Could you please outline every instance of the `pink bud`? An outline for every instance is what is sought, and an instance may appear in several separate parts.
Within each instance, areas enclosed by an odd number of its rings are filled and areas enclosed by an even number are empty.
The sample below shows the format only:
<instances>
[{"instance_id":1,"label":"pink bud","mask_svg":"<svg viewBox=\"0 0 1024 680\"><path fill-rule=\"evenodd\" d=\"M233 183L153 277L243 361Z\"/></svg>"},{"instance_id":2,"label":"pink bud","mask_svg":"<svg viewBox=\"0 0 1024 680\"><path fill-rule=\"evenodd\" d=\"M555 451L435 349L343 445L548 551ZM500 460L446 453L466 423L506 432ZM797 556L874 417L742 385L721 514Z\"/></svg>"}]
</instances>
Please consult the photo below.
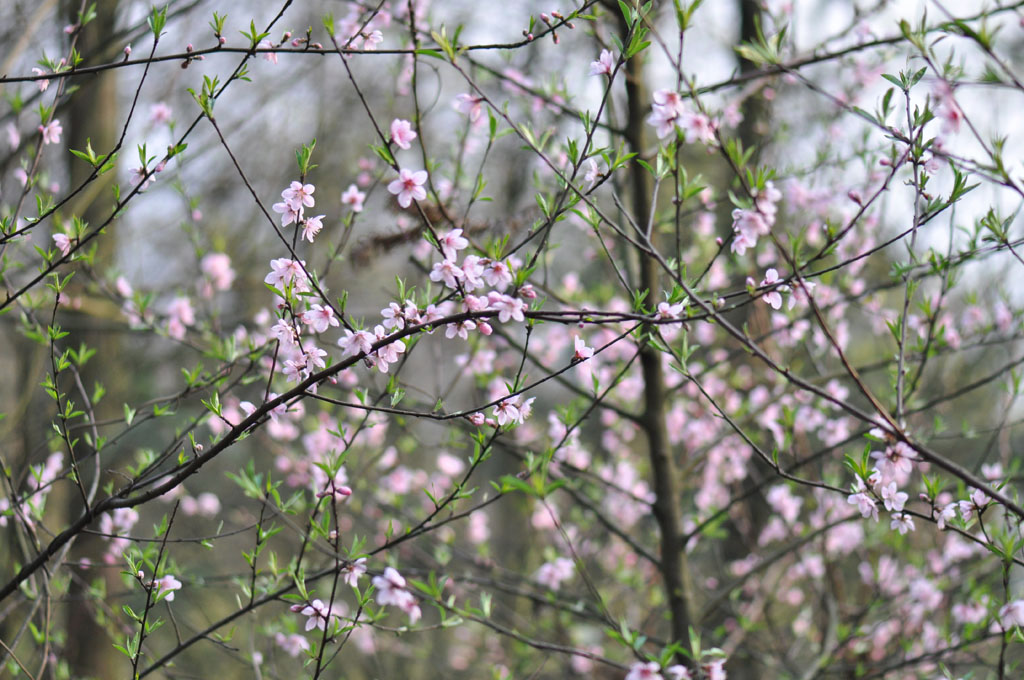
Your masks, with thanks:
<instances>
[{"instance_id":1,"label":"pink bud","mask_svg":"<svg viewBox=\"0 0 1024 680\"><path fill-rule=\"evenodd\" d=\"M721 246L723 243L723 239L720 237L716 237L716 240L715 238L716 245Z\"/></svg>"},{"instance_id":2,"label":"pink bud","mask_svg":"<svg viewBox=\"0 0 1024 680\"><path fill-rule=\"evenodd\" d=\"M288 31L284 33L282 38L282 42L289 40L293 34L289 31Z\"/></svg>"},{"instance_id":3,"label":"pink bud","mask_svg":"<svg viewBox=\"0 0 1024 680\"><path fill-rule=\"evenodd\" d=\"M130 44L125 46L123 51L126 58L131 56L132 49Z\"/></svg>"},{"instance_id":4,"label":"pink bud","mask_svg":"<svg viewBox=\"0 0 1024 680\"><path fill-rule=\"evenodd\" d=\"M219 39L219 44L222 45L226 44L226 39L224 36L220 36Z\"/></svg>"}]
</instances>

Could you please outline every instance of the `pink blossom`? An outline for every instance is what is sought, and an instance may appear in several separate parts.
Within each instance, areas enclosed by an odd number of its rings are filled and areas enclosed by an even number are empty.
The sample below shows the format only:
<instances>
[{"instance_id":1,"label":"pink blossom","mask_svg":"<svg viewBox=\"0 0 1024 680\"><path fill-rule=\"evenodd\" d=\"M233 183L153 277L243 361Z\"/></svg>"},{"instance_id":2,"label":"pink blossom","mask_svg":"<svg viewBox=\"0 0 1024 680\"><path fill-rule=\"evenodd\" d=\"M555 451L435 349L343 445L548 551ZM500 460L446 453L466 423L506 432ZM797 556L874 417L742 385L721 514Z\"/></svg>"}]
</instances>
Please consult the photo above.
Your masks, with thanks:
<instances>
[{"instance_id":1,"label":"pink blossom","mask_svg":"<svg viewBox=\"0 0 1024 680\"><path fill-rule=\"evenodd\" d=\"M651 661L649 662L637 662L631 665L630 669L624 680L665 680L660 672L661 668L657 662Z\"/></svg>"},{"instance_id":2,"label":"pink blossom","mask_svg":"<svg viewBox=\"0 0 1024 680\"><path fill-rule=\"evenodd\" d=\"M511 269L507 263L499 260L492 260L484 270L483 277L487 284L499 291L503 291L513 282L513 277Z\"/></svg>"},{"instance_id":3,"label":"pink blossom","mask_svg":"<svg viewBox=\"0 0 1024 680\"><path fill-rule=\"evenodd\" d=\"M287 189L282 191L281 196L294 207L301 212L302 207L313 207L315 204L315 199L311 196L315 191L314 185L310 184L303 184L298 181L292 181Z\"/></svg>"},{"instance_id":4,"label":"pink blossom","mask_svg":"<svg viewBox=\"0 0 1024 680\"><path fill-rule=\"evenodd\" d=\"M144 192L155 178L155 171L151 173L147 168L140 166L139 167L133 168L130 173L130 180L133 186L139 186L139 192Z\"/></svg>"},{"instance_id":5,"label":"pink blossom","mask_svg":"<svg viewBox=\"0 0 1024 680\"><path fill-rule=\"evenodd\" d=\"M459 281L465 277L464 272L451 260L446 259L439 262L435 263L429 276L430 280L437 282L443 281L446 286L450 288L457 288Z\"/></svg>"},{"instance_id":6,"label":"pink blossom","mask_svg":"<svg viewBox=\"0 0 1024 680\"><path fill-rule=\"evenodd\" d=\"M707 680L726 680L726 673L724 669L725 659L717 659L701 666L706 676Z\"/></svg>"},{"instance_id":7,"label":"pink blossom","mask_svg":"<svg viewBox=\"0 0 1024 680\"><path fill-rule=\"evenodd\" d=\"M38 130L42 135L43 144L56 144L60 142L60 137L63 131L61 124L58 119L54 119L45 125L38 126Z\"/></svg>"},{"instance_id":8,"label":"pink blossom","mask_svg":"<svg viewBox=\"0 0 1024 680\"><path fill-rule=\"evenodd\" d=\"M737 235L743 237L744 244L756 244L758 237L766 235L770 232L770 227L763 214L755 210L749 210L735 209L732 214L733 220L733 228ZM733 251L743 254L735 243L739 240L734 238Z\"/></svg>"},{"instance_id":9,"label":"pink blossom","mask_svg":"<svg viewBox=\"0 0 1024 680\"><path fill-rule=\"evenodd\" d=\"M798 517L804 500L794 495L787 485L778 485L771 488L766 495L766 499L771 508L776 512L789 524L795 523Z\"/></svg>"},{"instance_id":10,"label":"pink blossom","mask_svg":"<svg viewBox=\"0 0 1024 680\"><path fill-rule=\"evenodd\" d=\"M168 314L171 319L176 320L185 326L192 326L195 322L194 311L190 301L187 297L179 296L172 300L169 309Z\"/></svg>"},{"instance_id":11,"label":"pink blossom","mask_svg":"<svg viewBox=\"0 0 1024 680\"><path fill-rule=\"evenodd\" d=\"M413 130L410 122L402 119L396 119L392 121L390 128L391 139L400 149L411 149L411 142L417 137L417 133Z\"/></svg>"},{"instance_id":12,"label":"pink blossom","mask_svg":"<svg viewBox=\"0 0 1024 680\"><path fill-rule=\"evenodd\" d=\"M657 134L659 138L665 138L672 134L675 128L679 113L673 109L655 104L652 108L652 112L647 119L648 124L655 126Z\"/></svg>"},{"instance_id":13,"label":"pink blossom","mask_svg":"<svg viewBox=\"0 0 1024 680\"><path fill-rule=\"evenodd\" d=\"M334 315L334 310L329 306L325 307L318 304L313 304L310 309L302 314L302 322L312 327L314 332L321 333L327 331L329 327L333 326L335 327L339 326L339 321Z\"/></svg>"},{"instance_id":14,"label":"pink blossom","mask_svg":"<svg viewBox=\"0 0 1024 680\"><path fill-rule=\"evenodd\" d=\"M762 300L771 306L775 310L781 309L782 303L781 292L785 292L789 289L784 286L776 286L775 288L762 296ZM765 277L760 284L762 287L769 286L775 286L780 280L777 270L772 267L766 271Z\"/></svg>"},{"instance_id":15,"label":"pink blossom","mask_svg":"<svg viewBox=\"0 0 1024 680\"><path fill-rule=\"evenodd\" d=\"M439 243L446 259L455 260L457 256L457 252L468 247L469 241L462 236L464 230L457 228L451 230L439 239Z\"/></svg>"},{"instance_id":16,"label":"pink blossom","mask_svg":"<svg viewBox=\"0 0 1024 680\"><path fill-rule=\"evenodd\" d=\"M381 315L384 320L382 325L388 330L395 329L402 329L406 326L404 311L400 305L395 302L391 302L387 308L381 310Z\"/></svg>"},{"instance_id":17,"label":"pink blossom","mask_svg":"<svg viewBox=\"0 0 1024 680\"><path fill-rule=\"evenodd\" d=\"M598 60L591 62L589 75L611 75L615 65L615 59L613 53L609 50L603 49L600 54Z\"/></svg>"},{"instance_id":18,"label":"pink blossom","mask_svg":"<svg viewBox=\"0 0 1024 680\"><path fill-rule=\"evenodd\" d=\"M16 150L20 144L21 136L17 127L13 122L9 122L5 128L8 144L11 150Z\"/></svg>"},{"instance_id":19,"label":"pink blossom","mask_svg":"<svg viewBox=\"0 0 1024 680\"><path fill-rule=\"evenodd\" d=\"M520 425L528 418L532 410L533 397L520 404L520 395L514 395L501 400L494 408L493 412L498 426L503 426L511 424Z\"/></svg>"},{"instance_id":20,"label":"pink blossom","mask_svg":"<svg viewBox=\"0 0 1024 680\"><path fill-rule=\"evenodd\" d=\"M387 567L382 576L376 576L371 580L376 590L374 596L377 604L383 606L391 605L399 607L409 616L410 623L414 624L421 616L421 612L414 597L406 588L406 581L394 567Z\"/></svg>"},{"instance_id":21,"label":"pink blossom","mask_svg":"<svg viewBox=\"0 0 1024 680\"><path fill-rule=\"evenodd\" d=\"M456 96L455 108L460 112L468 116L471 122L476 122L480 117L482 113L482 106L483 98L468 94L461 94Z\"/></svg>"},{"instance_id":22,"label":"pink blossom","mask_svg":"<svg viewBox=\"0 0 1024 680\"><path fill-rule=\"evenodd\" d=\"M878 522L878 511L876 503L867 493L862 491L851 494L847 497L847 502L852 505L856 505L863 518L871 517Z\"/></svg>"},{"instance_id":23,"label":"pink blossom","mask_svg":"<svg viewBox=\"0 0 1024 680\"><path fill-rule=\"evenodd\" d=\"M548 562L542 565L535 574L535 578L538 582L551 590L559 590L562 582L571 578L575 571L575 566L572 560L564 557L559 557L552 562Z\"/></svg>"},{"instance_id":24,"label":"pink blossom","mask_svg":"<svg viewBox=\"0 0 1024 680\"><path fill-rule=\"evenodd\" d=\"M350 205L353 212L361 212L363 209L363 204L367 195L360 191L355 184L350 184L348 188L341 194L341 202L346 205Z\"/></svg>"},{"instance_id":25,"label":"pink blossom","mask_svg":"<svg viewBox=\"0 0 1024 680\"><path fill-rule=\"evenodd\" d=\"M899 512L903 510L905 502L908 498L908 494L898 491L896 481L881 486L880 494L883 500L886 510L893 512Z\"/></svg>"},{"instance_id":26,"label":"pink blossom","mask_svg":"<svg viewBox=\"0 0 1024 680\"><path fill-rule=\"evenodd\" d=\"M63 256L67 256L70 252L71 248L71 242L69 237L65 234L61 233L57 233L52 236L53 241Z\"/></svg>"},{"instance_id":27,"label":"pink blossom","mask_svg":"<svg viewBox=\"0 0 1024 680\"><path fill-rule=\"evenodd\" d=\"M948 521L955 519L956 515L957 503L948 503L941 508L941 510L937 508L933 509L933 513L938 529L943 531Z\"/></svg>"},{"instance_id":28,"label":"pink blossom","mask_svg":"<svg viewBox=\"0 0 1024 680\"><path fill-rule=\"evenodd\" d=\"M313 244L314 237L322 230L322 219L326 216L322 214L315 216L306 218L304 222L303 231L303 238Z\"/></svg>"},{"instance_id":29,"label":"pink blossom","mask_svg":"<svg viewBox=\"0 0 1024 680\"><path fill-rule=\"evenodd\" d=\"M689 669L682 665L677 664L664 669L670 678L672 680L693 680L692 674L690 673Z\"/></svg>"},{"instance_id":30,"label":"pink blossom","mask_svg":"<svg viewBox=\"0 0 1024 680\"><path fill-rule=\"evenodd\" d=\"M965 522L969 522L974 516L980 514L985 508L990 501L989 497L980 490L975 489L971 494L968 500L962 500L958 502L959 509Z\"/></svg>"},{"instance_id":31,"label":"pink blossom","mask_svg":"<svg viewBox=\"0 0 1024 680\"><path fill-rule=\"evenodd\" d=\"M388 373L389 364L397 362L400 357L398 356L406 351L406 347L402 340L397 340L378 348L375 356L376 360L376 366L381 373ZM378 325L375 329L376 340L380 341L387 336L387 332L382 326Z\"/></svg>"},{"instance_id":32,"label":"pink blossom","mask_svg":"<svg viewBox=\"0 0 1024 680\"><path fill-rule=\"evenodd\" d=\"M181 501L181 509L187 515L192 516L197 515L210 518L216 517L221 512L221 506L219 498L215 495L208 492L200 493L196 498L186 496Z\"/></svg>"},{"instance_id":33,"label":"pink blossom","mask_svg":"<svg viewBox=\"0 0 1024 680\"><path fill-rule=\"evenodd\" d=\"M520 422L521 415L516 405L517 397L503 400L494 406L494 415L499 426L503 426L512 423L516 423Z\"/></svg>"},{"instance_id":34,"label":"pink blossom","mask_svg":"<svg viewBox=\"0 0 1024 680\"><path fill-rule=\"evenodd\" d=\"M493 310L498 312L498 318L501 323L506 323L512 320L522 322L525 320L524 313L527 308L526 304L520 299L492 291L488 294L489 306Z\"/></svg>"},{"instance_id":35,"label":"pink blossom","mask_svg":"<svg viewBox=\"0 0 1024 680\"><path fill-rule=\"evenodd\" d=\"M263 58L269 62L276 64L278 63L278 56L276 52L263 52ZM275 45L268 39L264 39L259 43L257 47L262 50L271 50L275 48Z\"/></svg>"},{"instance_id":36,"label":"pink blossom","mask_svg":"<svg viewBox=\"0 0 1024 680\"><path fill-rule=\"evenodd\" d=\"M912 463L916 456L910 446L903 442L896 442L886 448L884 452L876 451L871 453L871 457L877 461L877 465L883 481L887 483L892 479L911 474L913 467Z\"/></svg>"},{"instance_id":37,"label":"pink blossom","mask_svg":"<svg viewBox=\"0 0 1024 680\"><path fill-rule=\"evenodd\" d=\"M475 255L467 255L464 259L461 268L464 274L463 285L465 291L469 292L485 286L484 276L486 260Z\"/></svg>"},{"instance_id":38,"label":"pink blossom","mask_svg":"<svg viewBox=\"0 0 1024 680\"><path fill-rule=\"evenodd\" d=\"M280 631L275 634L275 643L286 653L290 656L295 657L299 656L301 653L310 649L310 644L303 635L295 633L286 635Z\"/></svg>"},{"instance_id":39,"label":"pink blossom","mask_svg":"<svg viewBox=\"0 0 1024 680\"><path fill-rule=\"evenodd\" d=\"M366 573L367 569L366 564L367 558L363 557L355 560L344 567L342 571L343 575L343 579L346 584L352 587L357 587L359 578Z\"/></svg>"},{"instance_id":40,"label":"pink blossom","mask_svg":"<svg viewBox=\"0 0 1024 680\"><path fill-rule=\"evenodd\" d=\"M665 138L672 134L682 115L687 112L685 105L679 93L666 89L656 90L653 96L652 114L647 119L648 123L656 127L656 131L659 138Z\"/></svg>"},{"instance_id":41,"label":"pink blossom","mask_svg":"<svg viewBox=\"0 0 1024 680\"><path fill-rule=\"evenodd\" d=\"M999 616L1000 622L1005 629L1017 626L1024 626L1024 600L1017 599L1007 603L999 609Z\"/></svg>"},{"instance_id":42,"label":"pink blossom","mask_svg":"<svg viewBox=\"0 0 1024 680\"><path fill-rule=\"evenodd\" d=\"M231 259L227 254L221 253L209 253L204 256L200 262L200 268L204 275L208 278L215 289L223 291L230 289L235 277L235 272L231 267Z\"/></svg>"},{"instance_id":43,"label":"pink blossom","mask_svg":"<svg viewBox=\"0 0 1024 680\"><path fill-rule=\"evenodd\" d=\"M915 531L915 526L912 517L905 513L900 513L900 514L892 516L890 527L891 529L898 530L901 535L905 534L909 531Z\"/></svg>"},{"instance_id":44,"label":"pink blossom","mask_svg":"<svg viewBox=\"0 0 1024 680\"><path fill-rule=\"evenodd\" d=\"M360 354L367 354L372 350L372 346L376 339L373 334L365 330L352 331L345 329L346 337L339 339L338 344L347 356L356 356Z\"/></svg>"},{"instance_id":45,"label":"pink blossom","mask_svg":"<svg viewBox=\"0 0 1024 680\"><path fill-rule=\"evenodd\" d=\"M292 607L293 611L299 611L302 615L308 617L304 628L307 632L316 628L320 630L325 630L330 611L330 616L339 616L335 612L337 606L328 607L321 599L315 599L308 606L296 605Z\"/></svg>"},{"instance_id":46,"label":"pink blossom","mask_svg":"<svg viewBox=\"0 0 1024 680\"><path fill-rule=\"evenodd\" d=\"M717 123L704 114L696 113L683 118L683 128L685 132L686 141L689 143L696 141L706 145L712 146L716 143Z\"/></svg>"},{"instance_id":47,"label":"pink blossom","mask_svg":"<svg viewBox=\"0 0 1024 680\"><path fill-rule=\"evenodd\" d=\"M578 336L574 336L574 352L573 361L576 362L585 360L591 358L594 353L594 349L587 346L584 340Z\"/></svg>"},{"instance_id":48,"label":"pink blossom","mask_svg":"<svg viewBox=\"0 0 1024 680\"><path fill-rule=\"evenodd\" d=\"M50 82L50 78L45 78L36 81L37 86L40 92L45 92L49 86ZM34 66L31 70L34 75L38 76L42 76L47 75L47 72L42 69Z\"/></svg>"},{"instance_id":49,"label":"pink blossom","mask_svg":"<svg viewBox=\"0 0 1024 680\"><path fill-rule=\"evenodd\" d=\"M182 583L173 576L168 574L159 579L153 581L151 585L156 588L156 597L159 598L166 593L165 601L173 601L175 597L175 591L181 589Z\"/></svg>"},{"instance_id":50,"label":"pink blossom","mask_svg":"<svg viewBox=\"0 0 1024 680\"><path fill-rule=\"evenodd\" d=\"M153 124L165 124L171 119L172 109L164 102L158 102L151 105L150 110L150 122Z\"/></svg>"},{"instance_id":51,"label":"pink blossom","mask_svg":"<svg viewBox=\"0 0 1024 680\"><path fill-rule=\"evenodd\" d=\"M279 342L287 347L294 347L298 345L299 330L283 319L279 319L271 329L271 335L276 338Z\"/></svg>"},{"instance_id":52,"label":"pink blossom","mask_svg":"<svg viewBox=\"0 0 1024 680\"><path fill-rule=\"evenodd\" d=\"M401 169L398 178L389 183L388 188L389 192L397 196L399 205L403 208L408 208L414 200L424 200L426 196L426 191L423 186L428 176L426 170L413 171Z\"/></svg>"},{"instance_id":53,"label":"pink blossom","mask_svg":"<svg viewBox=\"0 0 1024 680\"><path fill-rule=\"evenodd\" d=\"M588 161L588 169L584 177L584 180L587 184L588 189L592 189L600 178L602 177L603 173L601 168L595 159L591 158Z\"/></svg>"},{"instance_id":54,"label":"pink blossom","mask_svg":"<svg viewBox=\"0 0 1024 680\"><path fill-rule=\"evenodd\" d=\"M296 223L302 218L302 207L296 207L289 201L282 201L272 205L272 209L276 212L282 214L282 226L287 226L290 224Z\"/></svg>"},{"instance_id":55,"label":"pink blossom","mask_svg":"<svg viewBox=\"0 0 1024 680\"><path fill-rule=\"evenodd\" d=\"M444 338L454 338L458 336L464 340L469 340L469 332L476 330L476 324L470 318L457 324L449 324L444 329Z\"/></svg>"},{"instance_id":56,"label":"pink blossom","mask_svg":"<svg viewBox=\"0 0 1024 680\"><path fill-rule=\"evenodd\" d=\"M293 285L296 292L308 292L308 280L304 271L305 261L296 261L285 258L280 258L271 261L272 271L265 277L264 282L270 284L283 292L289 284Z\"/></svg>"},{"instance_id":57,"label":"pink blossom","mask_svg":"<svg viewBox=\"0 0 1024 680\"><path fill-rule=\"evenodd\" d=\"M363 49L369 51L375 51L378 45L382 43L384 38L381 30L373 30L364 36L364 42Z\"/></svg>"},{"instance_id":58,"label":"pink blossom","mask_svg":"<svg viewBox=\"0 0 1024 680\"><path fill-rule=\"evenodd\" d=\"M661 320L674 319L678 319L680 315L685 307L685 303L681 302L675 304L671 304L664 300L663 302L659 303L656 309L656 318Z\"/></svg>"}]
</instances>

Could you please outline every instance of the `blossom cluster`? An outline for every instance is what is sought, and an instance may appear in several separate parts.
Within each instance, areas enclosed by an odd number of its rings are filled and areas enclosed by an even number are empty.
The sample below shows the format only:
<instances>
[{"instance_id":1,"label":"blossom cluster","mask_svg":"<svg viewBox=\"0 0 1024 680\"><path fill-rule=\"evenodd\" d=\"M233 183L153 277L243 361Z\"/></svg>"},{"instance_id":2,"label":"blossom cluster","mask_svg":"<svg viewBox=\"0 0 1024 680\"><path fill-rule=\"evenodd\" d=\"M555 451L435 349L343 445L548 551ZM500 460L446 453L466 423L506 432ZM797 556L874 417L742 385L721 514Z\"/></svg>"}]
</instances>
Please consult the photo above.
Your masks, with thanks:
<instances>
[{"instance_id":1,"label":"blossom cluster","mask_svg":"<svg viewBox=\"0 0 1024 680\"><path fill-rule=\"evenodd\" d=\"M699 142L705 145L715 144L718 124L702 112L694 111L683 97L676 91L661 88L653 93L652 113L647 117L647 122L655 127L658 137L664 139L679 129L687 143Z\"/></svg>"},{"instance_id":2,"label":"blossom cluster","mask_svg":"<svg viewBox=\"0 0 1024 680\"><path fill-rule=\"evenodd\" d=\"M761 191L753 190L754 198L754 204L752 208L745 209L739 208L734 209L732 215L734 232L730 247L731 251L739 255L745 254L746 250L756 246L759 237L768 235L775 223L777 212L777 203L782 197L781 192L775 188L774 183L769 180Z\"/></svg>"},{"instance_id":3,"label":"blossom cluster","mask_svg":"<svg viewBox=\"0 0 1024 680\"><path fill-rule=\"evenodd\" d=\"M323 227L322 220L325 216L324 214L308 217L304 215L305 208L312 208L315 204L315 200L312 195L315 190L314 185L293 180L288 187L280 193L283 201L273 204L272 209L281 215L281 223L283 227L291 224L302 225L302 237L311 243Z\"/></svg>"}]
</instances>

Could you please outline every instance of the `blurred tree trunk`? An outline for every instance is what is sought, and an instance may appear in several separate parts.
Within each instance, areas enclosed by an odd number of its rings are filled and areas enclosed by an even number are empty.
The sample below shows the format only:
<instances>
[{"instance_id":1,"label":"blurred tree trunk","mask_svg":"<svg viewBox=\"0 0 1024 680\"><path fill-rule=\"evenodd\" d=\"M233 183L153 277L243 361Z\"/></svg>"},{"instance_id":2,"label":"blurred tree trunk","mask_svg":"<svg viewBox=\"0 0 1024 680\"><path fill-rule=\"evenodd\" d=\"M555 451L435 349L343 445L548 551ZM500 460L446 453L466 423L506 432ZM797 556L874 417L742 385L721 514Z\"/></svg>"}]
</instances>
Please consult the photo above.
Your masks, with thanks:
<instances>
[{"instance_id":1,"label":"blurred tree trunk","mask_svg":"<svg viewBox=\"0 0 1024 680\"><path fill-rule=\"evenodd\" d=\"M757 541L772 512L766 501L764 491L757 488L766 480L766 471L757 461L755 456L751 456L747 476L732 490L733 496L743 495L747 499L736 505L730 513L730 519L724 526L729 535L721 544L721 557L726 562L744 559L757 549ZM757 167L769 129L770 112L767 101L757 89L743 100L740 108L743 118L736 133L744 149L754 149L750 159L751 167ZM760 0L737 0L741 19L737 44L756 42L762 19ZM733 322L738 326L748 325L753 336L757 336L771 329L767 305L749 305ZM734 663L729 675L739 680L760 677L749 666ZM705 626L711 628L720 625L733 614L727 609L709 613L705 620ZM740 57L740 73L747 73L757 69L757 65ZM738 631L733 635L742 636L743 632Z\"/></svg>"},{"instance_id":2,"label":"blurred tree trunk","mask_svg":"<svg viewBox=\"0 0 1024 680\"><path fill-rule=\"evenodd\" d=\"M95 621L95 604L89 600L85 581L106 578L108 591L122 589L115 569L78 571L82 578L73 580L69 588L67 638L64 656L70 667L72 677L121 677L126 670L124 658L113 649L109 635ZM84 150L89 142L98 155L108 153L117 141L120 129L116 70L108 70L93 76L94 81L82 83L70 97L66 111L62 116L69 148ZM88 390L96 381L104 384L111 394L124 394L122 387L113 383L131 373L114 365L121 352L118 335L97 333L94 316L83 315L76 318L75 331L66 340L67 346L77 347L82 343L99 350L83 369L82 381ZM105 0L95 3L96 17L80 30L77 46L86 66L111 60L117 47L107 44L114 34L119 2L115 0ZM70 209L90 225L95 225L108 218L111 204L109 190L116 178L116 172L111 171L96 180L84 193L84 199L73 203ZM113 264L116 253L115 228L97 238L96 270L101 273ZM73 158L69 170L70 189L86 180L92 168L85 163ZM83 536L72 555L98 552L98 538ZM81 3L77 0L66 0L63 14L67 23L76 24ZM67 493L66 498L68 517L77 516L81 511L81 500L78 494ZM101 412L118 405L100 403L96 416L102 420ZM92 477L92 464L85 466L84 481L88 484ZM64 391L70 391L70 383L64 383Z\"/></svg>"}]
</instances>

